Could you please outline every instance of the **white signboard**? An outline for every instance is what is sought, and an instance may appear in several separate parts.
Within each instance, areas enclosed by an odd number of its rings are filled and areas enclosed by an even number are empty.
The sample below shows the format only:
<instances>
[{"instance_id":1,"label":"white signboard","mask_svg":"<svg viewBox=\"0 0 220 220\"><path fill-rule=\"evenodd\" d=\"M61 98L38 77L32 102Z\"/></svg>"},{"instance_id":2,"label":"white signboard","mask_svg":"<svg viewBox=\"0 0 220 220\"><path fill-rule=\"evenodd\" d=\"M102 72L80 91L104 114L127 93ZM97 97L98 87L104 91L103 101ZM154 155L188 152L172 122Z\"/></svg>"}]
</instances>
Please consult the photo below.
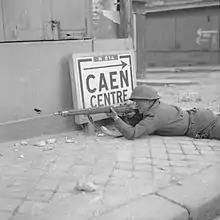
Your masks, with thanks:
<instances>
[{"instance_id":1,"label":"white signboard","mask_svg":"<svg viewBox=\"0 0 220 220\"><path fill-rule=\"evenodd\" d=\"M213 44L218 44L217 40L218 30L202 30L200 27L197 31L197 34L198 36L196 40L197 44L199 44L199 45L203 42L209 42L212 37L212 41L214 41Z\"/></svg>"},{"instance_id":2,"label":"white signboard","mask_svg":"<svg viewBox=\"0 0 220 220\"><path fill-rule=\"evenodd\" d=\"M125 51L123 52L97 53L83 54L73 54L71 58L70 65L70 71L72 83L73 101L74 105L74 109L79 109L101 107L111 105L117 105L128 101L130 96L133 89L136 84L136 72L134 56L134 51ZM84 116L80 117L76 117L76 124L82 124L88 122L87 118ZM98 120L106 118L106 114L93 116L94 120Z\"/></svg>"}]
</instances>

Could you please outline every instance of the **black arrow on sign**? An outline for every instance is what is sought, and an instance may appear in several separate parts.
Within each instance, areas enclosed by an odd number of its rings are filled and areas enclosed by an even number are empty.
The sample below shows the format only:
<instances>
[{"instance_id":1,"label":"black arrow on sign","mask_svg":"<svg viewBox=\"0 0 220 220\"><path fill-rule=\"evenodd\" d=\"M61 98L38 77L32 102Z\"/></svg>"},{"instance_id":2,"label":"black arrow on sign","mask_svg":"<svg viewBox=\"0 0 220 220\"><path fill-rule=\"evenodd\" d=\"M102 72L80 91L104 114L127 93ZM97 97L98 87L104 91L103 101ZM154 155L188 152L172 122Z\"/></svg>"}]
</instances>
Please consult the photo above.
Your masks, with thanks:
<instances>
[{"instance_id":1,"label":"black arrow on sign","mask_svg":"<svg viewBox=\"0 0 220 220\"><path fill-rule=\"evenodd\" d=\"M121 64L112 65L104 66L95 67L85 68L84 70L100 69L105 68L112 67L116 67L121 66L122 68L122 69L127 66L127 62L126 64L125 62L121 60Z\"/></svg>"}]
</instances>

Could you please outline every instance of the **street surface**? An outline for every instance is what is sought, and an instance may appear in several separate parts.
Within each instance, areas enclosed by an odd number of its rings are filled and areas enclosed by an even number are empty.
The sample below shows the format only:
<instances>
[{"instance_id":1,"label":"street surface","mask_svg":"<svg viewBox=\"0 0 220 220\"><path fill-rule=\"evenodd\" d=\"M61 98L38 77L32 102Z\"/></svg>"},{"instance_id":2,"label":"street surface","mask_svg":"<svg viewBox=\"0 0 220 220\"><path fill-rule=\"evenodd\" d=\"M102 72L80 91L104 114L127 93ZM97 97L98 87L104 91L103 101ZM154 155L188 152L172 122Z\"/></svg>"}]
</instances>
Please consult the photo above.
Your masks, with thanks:
<instances>
[{"instance_id":1,"label":"street surface","mask_svg":"<svg viewBox=\"0 0 220 220\"><path fill-rule=\"evenodd\" d=\"M143 197L156 192L160 189L173 185L181 185L182 180L187 179L190 175L195 175L215 163L220 161L220 142L213 140L195 140L184 137L163 137L153 136L149 138L144 138L134 141L129 141L122 138L118 139L107 137L86 137L82 132L75 132L52 137L42 137L26 140L28 145L19 145L14 143L5 143L0 146L1 151L0 164L1 170L0 193L0 220L39 220L43 219L64 220L75 219L79 220L108 219L112 219L111 213L130 203ZM97 187L95 192L80 192L75 189L76 184L81 180L93 183ZM33 146L37 143L48 138L56 138L56 142L45 146ZM66 136L70 140L74 139L75 143L66 143Z\"/></svg>"}]
</instances>

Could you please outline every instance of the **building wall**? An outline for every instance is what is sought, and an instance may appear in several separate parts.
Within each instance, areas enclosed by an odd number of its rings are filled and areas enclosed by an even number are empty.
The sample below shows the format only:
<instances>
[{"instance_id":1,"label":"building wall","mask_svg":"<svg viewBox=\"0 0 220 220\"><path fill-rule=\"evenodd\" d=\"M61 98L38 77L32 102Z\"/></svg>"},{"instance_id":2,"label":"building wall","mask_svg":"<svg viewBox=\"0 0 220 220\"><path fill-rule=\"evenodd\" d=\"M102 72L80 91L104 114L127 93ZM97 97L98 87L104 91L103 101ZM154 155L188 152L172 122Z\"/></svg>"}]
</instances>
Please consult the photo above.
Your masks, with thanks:
<instances>
[{"instance_id":1,"label":"building wall","mask_svg":"<svg viewBox=\"0 0 220 220\"><path fill-rule=\"evenodd\" d=\"M28 0L1 0L0 8L1 12L0 29L0 41L22 41L45 40L50 40L56 38L56 34L52 27L52 20L56 19L60 24L58 28L60 33L59 38L63 39L76 38L80 38L87 37L91 35L91 19L89 15L91 7L90 0L83 0L79 1L75 0L62 0L62 4L60 0L46 0L42 1ZM3 30L1 30L1 26L3 26Z\"/></svg>"},{"instance_id":2,"label":"building wall","mask_svg":"<svg viewBox=\"0 0 220 220\"><path fill-rule=\"evenodd\" d=\"M128 50L132 49L132 43L131 39L107 39L105 40L67 41L61 41L18 43L8 43L0 44L0 101L0 142L5 141L19 139L53 133L68 131L77 129L72 117L65 118L59 117L52 117L38 118L36 114L32 109L39 108L43 110L43 116L63 109L69 109L74 107L72 103L71 86L69 71L68 58L72 53L91 52L95 51L100 52L107 51Z\"/></svg>"},{"instance_id":3,"label":"building wall","mask_svg":"<svg viewBox=\"0 0 220 220\"><path fill-rule=\"evenodd\" d=\"M188 66L201 65L218 64L220 63L219 50L219 38L220 16L220 9L217 7L213 8L193 9L174 11L153 13L149 13L145 16L141 15L137 15L137 34L138 56L141 60L139 63L139 72L143 72L148 67L161 66L165 66L169 67L174 66ZM219 33L215 34L211 34L207 38L207 36L198 43L198 32L200 28L203 31L215 31Z\"/></svg>"}]
</instances>

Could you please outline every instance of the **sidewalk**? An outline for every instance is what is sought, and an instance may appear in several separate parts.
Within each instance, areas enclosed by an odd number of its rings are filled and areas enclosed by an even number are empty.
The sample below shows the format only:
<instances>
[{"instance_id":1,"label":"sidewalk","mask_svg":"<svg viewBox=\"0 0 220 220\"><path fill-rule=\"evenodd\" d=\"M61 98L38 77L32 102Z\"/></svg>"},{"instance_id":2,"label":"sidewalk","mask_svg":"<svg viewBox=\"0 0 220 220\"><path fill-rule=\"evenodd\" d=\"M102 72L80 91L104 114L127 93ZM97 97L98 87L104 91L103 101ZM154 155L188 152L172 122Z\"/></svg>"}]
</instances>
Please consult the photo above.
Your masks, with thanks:
<instances>
[{"instance_id":1,"label":"sidewalk","mask_svg":"<svg viewBox=\"0 0 220 220\"><path fill-rule=\"evenodd\" d=\"M27 145L20 145L13 143L5 143L0 145L0 167L1 171L0 192L0 220L46 220L50 219L57 220L110 220L114 219L123 220L173 220L188 220L189 216L193 216L193 220L205 220L208 214L212 218L220 209L220 178L219 174L220 150L220 142L212 140L195 140L184 137L162 137L154 136L133 141L129 141L122 138L118 139L102 136L87 137L80 131L51 137L43 137L27 140ZM81 180L90 181L97 187L96 192L80 192L75 189L76 183ZM36 142L49 139L47 138L56 138L56 143L40 147L34 146ZM66 138L74 138L74 143L64 143Z\"/></svg>"}]
</instances>

